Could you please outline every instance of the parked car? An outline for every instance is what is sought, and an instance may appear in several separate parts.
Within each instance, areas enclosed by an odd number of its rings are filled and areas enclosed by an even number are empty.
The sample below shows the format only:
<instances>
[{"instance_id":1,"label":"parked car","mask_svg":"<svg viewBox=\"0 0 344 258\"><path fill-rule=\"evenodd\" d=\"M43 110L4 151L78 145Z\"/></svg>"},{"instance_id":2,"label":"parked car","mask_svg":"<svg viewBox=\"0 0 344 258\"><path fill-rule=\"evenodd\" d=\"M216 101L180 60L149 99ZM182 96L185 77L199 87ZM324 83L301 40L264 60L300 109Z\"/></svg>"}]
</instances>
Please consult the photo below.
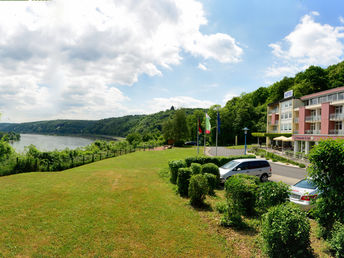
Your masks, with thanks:
<instances>
[{"instance_id":1,"label":"parked car","mask_svg":"<svg viewBox=\"0 0 344 258\"><path fill-rule=\"evenodd\" d=\"M220 172L220 178L223 183L231 176L238 173L250 175L258 176L262 182L267 181L269 176L270 178L272 173L271 171L271 167L268 161L261 159L237 159L229 162L219 168Z\"/></svg>"},{"instance_id":2,"label":"parked car","mask_svg":"<svg viewBox=\"0 0 344 258\"><path fill-rule=\"evenodd\" d=\"M197 142L193 141L188 141L184 143L184 145L188 145L195 146L197 145Z\"/></svg>"},{"instance_id":3,"label":"parked car","mask_svg":"<svg viewBox=\"0 0 344 258\"><path fill-rule=\"evenodd\" d=\"M298 205L304 210L308 211L309 210L313 207L313 200L315 200L319 194L318 188L316 186L312 180L312 178L306 178L302 180L301 180L291 187L291 191L289 196L289 200L294 203Z\"/></svg>"}]
</instances>

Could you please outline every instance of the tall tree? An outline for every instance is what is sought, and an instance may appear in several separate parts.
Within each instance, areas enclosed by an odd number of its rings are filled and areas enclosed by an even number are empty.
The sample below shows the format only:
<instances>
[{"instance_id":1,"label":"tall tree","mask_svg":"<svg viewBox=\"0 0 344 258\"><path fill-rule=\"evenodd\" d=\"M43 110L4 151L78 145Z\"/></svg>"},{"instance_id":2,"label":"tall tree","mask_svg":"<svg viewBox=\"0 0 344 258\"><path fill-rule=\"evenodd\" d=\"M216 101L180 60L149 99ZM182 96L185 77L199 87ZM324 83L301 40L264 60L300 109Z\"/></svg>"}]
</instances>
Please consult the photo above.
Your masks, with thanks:
<instances>
[{"instance_id":1,"label":"tall tree","mask_svg":"<svg viewBox=\"0 0 344 258\"><path fill-rule=\"evenodd\" d=\"M186 114L184 109L178 109L173 116L173 117L166 121L163 126L163 133L166 140L172 140L174 141L176 146L182 146L185 140L189 139L188 138L189 133L186 118Z\"/></svg>"}]
</instances>

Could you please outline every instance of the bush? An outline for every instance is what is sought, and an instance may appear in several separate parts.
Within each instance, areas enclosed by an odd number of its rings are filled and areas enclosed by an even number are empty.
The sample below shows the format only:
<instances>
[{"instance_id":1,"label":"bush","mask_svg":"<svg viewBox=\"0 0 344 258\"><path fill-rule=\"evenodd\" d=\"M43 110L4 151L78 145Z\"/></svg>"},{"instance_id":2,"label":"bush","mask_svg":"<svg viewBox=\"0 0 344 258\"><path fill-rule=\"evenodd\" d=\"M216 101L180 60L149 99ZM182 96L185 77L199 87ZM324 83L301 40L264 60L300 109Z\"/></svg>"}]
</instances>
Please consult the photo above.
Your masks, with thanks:
<instances>
[{"instance_id":1,"label":"bush","mask_svg":"<svg viewBox=\"0 0 344 258\"><path fill-rule=\"evenodd\" d=\"M179 168L183 168L187 166L186 165L185 161L181 160L176 160L172 161L169 161L168 164L170 169L171 175L170 179L171 183L175 184L177 183L178 171Z\"/></svg>"},{"instance_id":2,"label":"bush","mask_svg":"<svg viewBox=\"0 0 344 258\"><path fill-rule=\"evenodd\" d=\"M191 163L190 169L191 167L192 173L193 175L200 174L201 174L201 170L202 168L201 164L197 163Z\"/></svg>"},{"instance_id":3,"label":"bush","mask_svg":"<svg viewBox=\"0 0 344 258\"><path fill-rule=\"evenodd\" d=\"M270 257L307 257L311 255L310 244L310 224L305 212L302 211L292 203L284 204L270 208L268 212L263 216L262 227L262 235L265 246L265 250Z\"/></svg>"},{"instance_id":4,"label":"bush","mask_svg":"<svg viewBox=\"0 0 344 258\"><path fill-rule=\"evenodd\" d=\"M333 228L332 239L331 237L330 243L331 247L335 252L336 257L344 257L344 225L338 222L335 222Z\"/></svg>"},{"instance_id":5,"label":"bush","mask_svg":"<svg viewBox=\"0 0 344 258\"><path fill-rule=\"evenodd\" d=\"M283 203L286 202L289 196L289 186L286 184L282 182L265 182L267 183L260 184L258 188L257 205L260 209L264 212L269 208Z\"/></svg>"},{"instance_id":6,"label":"bush","mask_svg":"<svg viewBox=\"0 0 344 258\"><path fill-rule=\"evenodd\" d=\"M200 206L202 205L207 193L208 193L208 186L207 181L204 175L198 174L197 175L193 175L190 180L188 191L189 196L191 205L196 206Z\"/></svg>"},{"instance_id":7,"label":"bush","mask_svg":"<svg viewBox=\"0 0 344 258\"><path fill-rule=\"evenodd\" d=\"M217 165L213 163L208 163L203 165L202 166L202 171L201 169L202 174L206 174L206 173L215 175L217 179L216 186L220 183L220 174L219 169Z\"/></svg>"},{"instance_id":8,"label":"bush","mask_svg":"<svg viewBox=\"0 0 344 258\"><path fill-rule=\"evenodd\" d=\"M227 208L224 213L224 215L221 219L221 220L220 224L225 227L243 228L245 225L242 219L241 215L240 210L236 204L231 200L227 202Z\"/></svg>"},{"instance_id":9,"label":"bush","mask_svg":"<svg viewBox=\"0 0 344 258\"><path fill-rule=\"evenodd\" d=\"M319 223L325 230L325 237L329 236L335 221L338 221L344 224L344 193L343 189L344 181L343 173L344 169L344 140L325 140L319 142L319 145L315 145L310 154L309 157L311 164L309 168L309 173L321 193L321 199L316 202L320 205L313 214Z\"/></svg>"},{"instance_id":10,"label":"bush","mask_svg":"<svg viewBox=\"0 0 344 258\"><path fill-rule=\"evenodd\" d=\"M205 179L206 178L208 186L208 194L211 195L215 195L215 191L214 191L216 188L218 184L218 180L216 176L212 174L206 173L204 175Z\"/></svg>"},{"instance_id":11,"label":"bush","mask_svg":"<svg viewBox=\"0 0 344 258\"><path fill-rule=\"evenodd\" d=\"M255 155L238 155L234 156L225 157L221 156L214 157L206 156L199 156L187 157L185 160L186 163L188 167L190 167L192 163L198 163L202 165L208 163L213 163L220 167L232 160L237 159L251 158L255 158Z\"/></svg>"},{"instance_id":12,"label":"bush","mask_svg":"<svg viewBox=\"0 0 344 258\"><path fill-rule=\"evenodd\" d=\"M301 168L305 168L307 166L305 164L301 163L299 163L299 167Z\"/></svg>"},{"instance_id":13,"label":"bush","mask_svg":"<svg viewBox=\"0 0 344 258\"><path fill-rule=\"evenodd\" d=\"M179 168L178 171L177 183L178 189L178 193L182 196L187 197L188 195L188 191L190 178L191 176L191 169L189 168Z\"/></svg>"},{"instance_id":14,"label":"bush","mask_svg":"<svg viewBox=\"0 0 344 258\"><path fill-rule=\"evenodd\" d=\"M236 174L227 179L225 184L226 194L228 201L232 200L235 205L237 205L238 210L242 215L251 216L255 214L255 207L257 196L257 190L259 182L259 178L255 176L250 176L243 174Z\"/></svg>"},{"instance_id":15,"label":"bush","mask_svg":"<svg viewBox=\"0 0 344 258\"><path fill-rule=\"evenodd\" d=\"M221 202L217 202L215 206L215 209L221 214L222 214L228 211L228 206L227 202L223 202L223 201Z\"/></svg>"}]
</instances>

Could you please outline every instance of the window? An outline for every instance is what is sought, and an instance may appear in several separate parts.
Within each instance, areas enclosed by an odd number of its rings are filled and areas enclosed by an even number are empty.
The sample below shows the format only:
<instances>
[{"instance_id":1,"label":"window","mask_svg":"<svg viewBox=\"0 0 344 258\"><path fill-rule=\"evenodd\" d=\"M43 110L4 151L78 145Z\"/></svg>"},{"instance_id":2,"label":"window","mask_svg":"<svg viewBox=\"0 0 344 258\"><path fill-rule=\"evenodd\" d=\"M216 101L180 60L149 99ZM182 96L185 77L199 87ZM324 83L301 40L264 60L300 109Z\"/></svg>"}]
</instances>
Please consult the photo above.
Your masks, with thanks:
<instances>
[{"instance_id":1,"label":"window","mask_svg":"<svg viewBox=\"0 0 344 258\"><path fill-rule=\"evenodd\" d=\"M339 93L338 96L338 100L343 100L344 98L344 93Z\"/></svg>"},{"instance_id":2,"label":"window","mask_svg":"<svg viewBox=\"0 0 344 258\"><path fill-rule=\"evenodd\" d=\"M339 114L342 113L342 106L336 106L335 109L335 114Z\"/></svg>"},{"instance_id":3,"label":"window","mask_svg":"<svg viewBox=\"0 0 344 258\"><path fill-rule=\"evenodd\" d=\"M335 130L342 130L342 121L338 121L340 122L335 122Z\"/></svg>"},{"instance_id":4,"label":"window","mask_svg":"<svg viewBox=\"0 0 344 258\"><path fill-rule=\"evenodd\" d=\"M292 117L292 112L289 112L289 119L293 118Z\"/></svg>"}]
</instances>

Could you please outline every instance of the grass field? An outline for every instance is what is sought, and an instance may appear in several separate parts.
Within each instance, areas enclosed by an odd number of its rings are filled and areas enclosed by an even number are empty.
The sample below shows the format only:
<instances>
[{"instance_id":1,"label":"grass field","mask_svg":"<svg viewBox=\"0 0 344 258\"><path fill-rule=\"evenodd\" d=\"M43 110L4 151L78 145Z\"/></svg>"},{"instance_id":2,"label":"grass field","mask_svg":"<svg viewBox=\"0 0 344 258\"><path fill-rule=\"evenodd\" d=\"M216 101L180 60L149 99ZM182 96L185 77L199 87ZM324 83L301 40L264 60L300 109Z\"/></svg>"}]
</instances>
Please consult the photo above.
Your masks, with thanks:
<instances>
[{"instance_id":1,"label":"grass field","mask_svg":"<svg viewBox=\"0 0 344 258\"><path fill-rule=\"evenodd\" d=\"M160 151L139 152L97 162L61 172L32 173L13 175L0 178L0 257L23 256L28 257L64 256L135 257L150 257L154 256L181 257L261 257L259 231L259 221L254 219L247 221L251 228L240 231L219 227L220 214L211 209L196 211L189 205L189 201L176 195L172 184L158 175L161 168L166 168L168 160L182 158L196 154L196 150L191 148ZM329 256L322 251L324 245L313 236L312 245L319 257ZM217 190L217 197L207 197L207 201L213 208L217 202L223 201L224 191Z\"/></svg>"},{"instance_id":2,"label":"grass field","mask_svg":"<svg viewBox=\"0 0 344 258\"><path fill-rule=\"evenodd\" d=\"M172 191L172 186L168 184L158 176L159 169L166 166L168 160L184 157L195 153L194 149L175 150L164 151L139 152L102 161L61 172L19 174L0 178L0 256L122 256L226 256L231 252L226 247L224 238L209 231L207 223L201 219L198 213L191 208Z\"/></svg>"}]
</instances>

